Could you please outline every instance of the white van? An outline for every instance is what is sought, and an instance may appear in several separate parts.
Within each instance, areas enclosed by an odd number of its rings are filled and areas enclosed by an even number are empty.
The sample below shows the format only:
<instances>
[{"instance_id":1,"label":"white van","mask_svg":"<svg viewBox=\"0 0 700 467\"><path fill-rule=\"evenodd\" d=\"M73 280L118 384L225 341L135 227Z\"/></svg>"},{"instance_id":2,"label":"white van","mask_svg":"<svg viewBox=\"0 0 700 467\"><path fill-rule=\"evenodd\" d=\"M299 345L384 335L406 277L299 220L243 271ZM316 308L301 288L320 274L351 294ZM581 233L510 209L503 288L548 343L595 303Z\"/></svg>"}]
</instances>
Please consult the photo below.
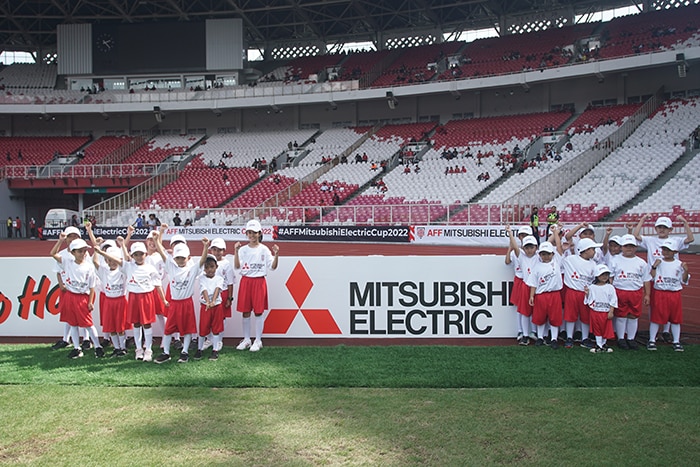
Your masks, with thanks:
<instances>
[{"instance_id":1,"label":"white van","mask_svg":"<svg viewBox=\"0 0 700 467\"><path fill-rule=\"evenodd\" d=\"M53 208L48 211L45 218L44 224L44 228L64 228L71 225L71 220L73 215L75 215L80 223L80 216L78 212L72 210L60 208Z\"/></svg>"}]
</instances>

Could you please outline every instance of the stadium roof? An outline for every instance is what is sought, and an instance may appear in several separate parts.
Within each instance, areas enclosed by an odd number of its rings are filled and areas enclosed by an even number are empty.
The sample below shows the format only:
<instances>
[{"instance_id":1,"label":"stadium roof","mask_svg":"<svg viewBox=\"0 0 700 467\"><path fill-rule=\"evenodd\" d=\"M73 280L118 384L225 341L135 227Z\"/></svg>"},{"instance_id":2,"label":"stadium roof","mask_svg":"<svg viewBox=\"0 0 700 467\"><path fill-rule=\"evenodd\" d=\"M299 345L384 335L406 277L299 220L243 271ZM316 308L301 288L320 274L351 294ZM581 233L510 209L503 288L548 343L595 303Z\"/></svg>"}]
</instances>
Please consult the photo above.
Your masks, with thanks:
<instances>
[{"instance_id":1,"label":"stadium roof","mask_svg":"<svg viewBox=\"0 0 700 467\"><path fill-rule=\"evenodd\" d=\"M407 34L430 30L449 33L494 27L505 19L524 15L545 16L557 11L576 14L583 14L635 4L632 0L474 0L461 1L447 0L165 0L0 0L0 51L19 50L44 54L56 51L56 25L82 23L130 23L164 21L201 21L214 18L241 18L246 29L246 37L249 47L265 48L273 44L300 42L344 43L349 42L374 41L388 34Z\"/></svg>"}]
</instances>

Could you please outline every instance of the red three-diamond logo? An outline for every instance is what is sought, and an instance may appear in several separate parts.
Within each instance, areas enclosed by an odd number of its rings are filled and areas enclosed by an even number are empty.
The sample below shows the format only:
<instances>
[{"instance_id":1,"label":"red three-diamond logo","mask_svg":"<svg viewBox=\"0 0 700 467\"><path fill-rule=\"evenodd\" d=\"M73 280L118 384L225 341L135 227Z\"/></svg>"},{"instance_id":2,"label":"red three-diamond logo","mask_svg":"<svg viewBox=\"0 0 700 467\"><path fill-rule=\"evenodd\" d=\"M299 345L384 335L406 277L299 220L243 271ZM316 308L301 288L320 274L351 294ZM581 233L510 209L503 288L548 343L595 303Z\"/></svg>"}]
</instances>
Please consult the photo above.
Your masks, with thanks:
<instances>
[{"instance_id":1,"label":"red three-diamond logo","mask_svg":"<svg viewBox=\"0 0 700 467\"><path fill-rule=\"evenodd\" d=\"M271 309L265 321L264 328L264 333L269 334L286 334L297 314L301 313L309 326L313 334L343 334L328 309L302 309L303 304L314 284L300 261L297 263L285 284L297 306L297 309Z\"/></svg>"}]
</instances>

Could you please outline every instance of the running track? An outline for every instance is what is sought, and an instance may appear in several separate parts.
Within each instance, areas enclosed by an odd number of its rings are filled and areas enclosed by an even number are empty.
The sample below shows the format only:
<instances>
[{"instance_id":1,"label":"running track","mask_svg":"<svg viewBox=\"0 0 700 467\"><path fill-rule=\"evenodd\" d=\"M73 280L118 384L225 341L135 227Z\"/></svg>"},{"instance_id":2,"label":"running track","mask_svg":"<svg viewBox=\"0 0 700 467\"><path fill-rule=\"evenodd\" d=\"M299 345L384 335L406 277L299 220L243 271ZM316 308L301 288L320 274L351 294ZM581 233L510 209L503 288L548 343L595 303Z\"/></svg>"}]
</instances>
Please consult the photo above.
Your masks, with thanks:
<instances>
[{"instance_id":1,"label":"running track","mask_svg":"<svg viewBox=\"0 0 700 467\"><path fill-rule=\"evenodd\" d=\"M373 255L396 256L440 256L493 254L502 255L506 252L501 248L484 247L432 246L419 246L411 244L342 243L302 242L285 242L278 242L281 257L324 256L366 256ZM690 284L683 289L684 321L682 332L685 340L700 341L700 256L693 254L681 254L681 260L688 263L691 276ZM25 257L48 256L53 245L53 241L45 241L17 239L0 240L0 257ZM640 332L648 331L648 322L645 318L640 324ZM192 252L194 256L202 252L196 246ZM441 343L453 343L449 340L441 340ZM391 343L405 343L393 339ZM294 340L288 339L288 343L295 344ZM463 344L463 340L454 340ZM483 344L483 340L477 340Z\"/></svg>"}]
</instances>

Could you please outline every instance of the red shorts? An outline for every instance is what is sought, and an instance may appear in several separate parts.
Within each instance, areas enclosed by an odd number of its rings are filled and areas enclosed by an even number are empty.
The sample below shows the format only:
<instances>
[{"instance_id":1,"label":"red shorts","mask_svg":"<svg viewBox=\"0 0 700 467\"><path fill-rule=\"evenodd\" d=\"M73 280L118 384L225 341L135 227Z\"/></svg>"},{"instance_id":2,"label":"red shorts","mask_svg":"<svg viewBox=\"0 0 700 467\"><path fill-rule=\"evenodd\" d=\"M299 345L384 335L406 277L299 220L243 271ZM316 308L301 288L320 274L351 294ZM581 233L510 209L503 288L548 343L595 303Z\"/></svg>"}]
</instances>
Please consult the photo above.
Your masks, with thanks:
<instances>
[{"instance_id":1,"label":"red shorts","mask_svg":"<svg viewBox=\"0 0 700 467\"><path fill-rule=\"evenodd\" d=\"M515 276L513 280L513 286L511 290L510 298L509 303L519 308L519 304L518 304L521 292L521 287L527 287L522 279L516 276Z\"/></svg>"},{"instance_id":2,"label":"red shorts","mask_svg":"<svg viewBox=\"0 0 700 467\"><path fill-rule=\"evenodd\" d=\"M589 306L590 314L590 330L595 336L602 337L606 339L613 339L615 336L613 328L612 319L608 319L608 316L607 312L600 312L591 310Z\"/></svg>"},{"instance_id":3,"label":"red shorts","mask_svg":"<svg viewBox=\"0 0 700 467\"><path fill-rule=\"evenodd\" d=\"M517 312L525 316L529 317L532 315L533 311L532 307L529 304L530 292L530 288L524 281L522 286L519 291L519 295L516 299L517 304Z\"/></svg>"},{"instance_id":4,"label":"red shorts","mask_svg":"<svg viewBox=\"0 0 700 467\"><path fill-rule=\"evenodd\" d=\"M60 321L67 323L71 326L75 326L83 328L88 328L93 326L92 314L88 308L89 298L88 294L77 294L65 290L61 296L60 307Z\"/></svg>"},{"instance_id":5,"label":"red shorts","mask_svg":"<svg viewBox=\"0 0 700 467\"><path fill-rule=\"evenodd\" d=\"M589 324L590 320L590 308L584 304L585 294L583 291L578 291L567 287L566 290L565 295L564 320L568 322L576 322L579 318L583 324Z\"/></svg>"},{"instance_id":6,"label":"red shorts","mask_svg":"<svg viewBox=\"0 0 700 467\"><path fill-rule=\"evenodd\" d=\"M267 285L265 277L251 277L243 276L240 283L236 310L243 313L252 312L257 315L263 314L268 307L268 300Z\"/></svg>"},{"instance_id":7,"label":"red shorts","mask_svg":"<svg viewBox=\"0 0 700 467\"><path fill-rule=\"evenodd\" d=\"M207 309L206 305L200 303L200 314L199 335L203 337L208 335L210 332L215 335L221 334L224 329L224 313L222 303L212 308Z\"/></svg>"},{"instance_id":8,"label":"red shorts","mask_svg":"<svg viewBox=\"0 0 700 467\"><path fill-rule=\"evenodd\" d=\"M100 313L103 332L108 333L122 333L127 329L126 324L127 301L126 296L114 297L109 297L102 293L100 296Z\"/></svg>"},{"instance_id":9,"label":"red shorts","mask_svg":"<svg viewBox=\"0 0 700 467\"><path fill-rule=\"evenodd\" d=\"M193 334L197 332L196 320L192 298L188 298L181 300L170 300L169 303L168 317L164 332L165 335L171 335L178 332L182 335Z\"/></svg>"},{"instance_id":10,"label":"red shorts","mask_svg":"<svg viewBox=\"0 0 700 467\"><path fill-rule=\"evenodd\" d=\"M226 306L226 302L228 298L228 288L226 287L221 291L220 295L222 300L221 307L223 311L223 314L224 318L230 318L232 315L232 305Z\"/></svg>"},{"instance_id":11,"label":"red shorts","mask_svg":"<svg viewBox=\"0 0 700 467\"><path fill-rule=\"evenodd\" d=\"M548 322L552 326L559 327L562 323L562 314L561 293L558 291L546 292L534 295L534 304L532 316L532 323L536 325L542 325Z\"/></svg>"},{"instance_id":12,"label":"red shorts","mask_svg":"<svg viewBox=\"0 0 700 467\"><path fill-rule=\"evenodd\" d=\"M151 291L146 293L130 293L128 300L128 314L131 324L150 324L156 321L155 315L154 295Z\"/></svg>"},{"instance_id":13,"label":"red shorts","mask_svg":"<svg viewBox=\"0 0 700 467\"><path fill-rule=\"evenodd\" d=\"M638 290L633 291L616 289L616 292L618 300L618 306L614 311L614 317L626 317L631 314L637 318L641 317L643 305L644 291L643 288Z\"/></svg>"},{"instance_id":14,"label":"red shorts","mask_svg":"<svg viewBox=\"0 0 700 467\"><path fill-rule=\"evenodd\" d=\"M663 324L670 322L673 324L682 324L682 301L680 291L668 291L655 289L652 295L651 308L651 314L650 321L659 324Z\"/></svg>"}]
</instances>

